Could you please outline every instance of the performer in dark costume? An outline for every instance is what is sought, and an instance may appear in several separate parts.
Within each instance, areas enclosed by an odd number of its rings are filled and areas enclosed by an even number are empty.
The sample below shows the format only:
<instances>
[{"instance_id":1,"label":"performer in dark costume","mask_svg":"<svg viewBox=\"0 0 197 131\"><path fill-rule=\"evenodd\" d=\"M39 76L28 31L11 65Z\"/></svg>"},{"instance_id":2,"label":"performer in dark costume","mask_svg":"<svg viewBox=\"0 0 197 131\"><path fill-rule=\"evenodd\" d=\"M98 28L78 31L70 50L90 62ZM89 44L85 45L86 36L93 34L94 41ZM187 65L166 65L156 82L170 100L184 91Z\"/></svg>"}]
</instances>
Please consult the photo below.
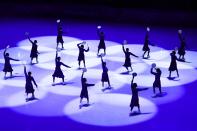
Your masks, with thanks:
<instances>
[{"instance_id":1,"label":"performer in dark costume","mask_svg":"<svg viewBox=\"0 0 197 131\"><path fill-rule=\"evenodd\" d=\"M176 71L177 73L177 77L179 77L178 69L177 68L177 64L176 59L177 61L176 52L174 51L173 50L171 54L170 52L171 57L171 61L169 69L170 73L169 71L169 78L171 78L171 73L172 71Z\"/></svg>"},{"instance_id":2,"label":"performer in dark costume","mask_svg":"<svg viewBox=\"0 0 197 131\"><path fill-rule=\"evenodd\" d=\"M129 71L128 67L132 68L131 69L132 72L133 70L131 64L130 54L131 55L135 57L139 57L133 54L134 53L129 52L129 48L125 48L127 49L125 51L124 44L123 42L122 47L123 51L125 54L125 62L123 66L127 69L128 73Z\"/></svg>"},{"instance_id":3,"label":"performer in dark costume","mask_svg":"<svg viewBox=\"0 0 197 131\"><path fill-rule=\"evenodd\" d=\"M5 62L3 72L5 72L4 78L6 78L7 71L8 72L10 72L10 77L12 77L12 73L13 71L12 67L10 63L10 60L16 61L20 61L18 59L14 59L10 57L9 58L9 53L6 53L6 52L9 47L8 45L4 51L4 58Z\"/></svg>"},{"instance_id":4,"label":"performer in dark costume","mask_svg":"<svg viewBox=\"0 0 197 131\"><path fill-rule=\"evenodd\" d=\"M151 74L155 75L155 80L153 84L153 91L155 95L155 88L159 88L160 94L162 94L161 89L161 80L160 82L161 73L162 73L160 69L158 68L156 68L156 64L154 67L154 63L153 65L152 63ZM156 72L153 71L155 68Z\"/></svg>"},{"instance_id":5,"label":"performer in dark costume","mask_svg":"<svg viewBox=\"0 0 197 131\"><path fill-rule=\"evenodd\" d=\"M178 47L179 60L181 60L185 61L185 57L184 57L186 52L185 51L186 44L185 39L182 34L182 30L179 30L178 33L180 41L180 44L181 42L179 49Z\"/></svg>"},{"instance_id":6,"label":"performer in dark costume","mask_svg":"<svg viewBox=\"0 0 197 131\"><path fill-rule=\"evenodd\" d=\"M77 44L79 50L78 63L80 69L80 64L82 60L84 64L84 67L86 67L85 62L85 57L84 52L88 52L89 51L89 47L86 49L84 49L84 46L85 42L84 42Z\"/></svg>"},{"instance_id":7,"label":"performer in dark costume","mask_svg":"<svg viewBox=\"0 0 197 131\"><path fill-rule=\"evenodd\" d=\"M98 47L97 55L99 55L100 48L101 49L105 50L104 51L104 55L106 55L106 51L105 40L105 36L103 31L101 31L101 27L97 28L97 33L100 39L100 41Z\"/></svg>"},{"instance_id":8,"label":"performer in dark costume","mask_svg":"<svg viewBox=\"0 0 197 131\"><path fill-rule=\"evenodd\" d=\"M80 95L80 103L81 103L83 98L86 98L87 100L87 104L89 104L89 97L87 87L96 85L94 84L90 84L86 83L87 81L86 77L85 79L84 76L84 71L85 73L84 69L81 76L81 81L82 89Z\"/></svg>"},{"instance_id":9,"label":"performer in dark costume","mask_svg":"<svg viewBox=\"0 0 197 131\"><path fill-rule=\"evenodd\" d=\"M136 105L138 108L138 112L142 112L140 110L139 98L138 94L137 83L133 83L134 79L134 77L138 74L134 73L133 72L133 77L131 83L132 96L130 104L130 107L131 113L133 109Z\"/></svg>"},{"instance_id":10,"label":"performer in dark costume","mask_svg":"<svg viewBox=\"0 0 197 131\"><path fill-rule=\"evenodd\" d=\"M37 41L37 40L32 41L28 35L27 36L29 40L32 44L31 52L30 56L31 60L31 65L34 57L35 59L36 57L36 63L38 63L38 55L39 53L37 49L38 48Z\"/></svg>"},{"instance_id":11,"label":"performer in dark costume","mask_svg":"<svg viewBox=\"0 0 197 131\"><path fill-rule=\"evenodd\" d=\"M145 34L145 39L143 47L142 51L143 50L144 51L143 58L148 58L151 56L149 55L150 53L149 43L150 45L149 37L149 33L150 29L151 28L147 27L146 36ZM148 52L147 57L145 57L146 52L147 54Z\"/></svg>"},{"instance_id":12,"label":"performer in dark costume","mask_svg":"<svg viewBox=\"0 0 197 131\"><path fill-rule=\"evenodd\" d=\"M25 92L27 95L27 100L28 98L28 94L31 93L32 94L32 98L35 98L34 91L35 91L33 87L32 80L33 82L37 89L37 87L38 87L34 79L31 75L33 73L29 72L27 74L26 67L25 65L24 67L24 72L26 80L25 88Z\"/></svg>"},{"instance_id":13,"label":"performer in dark costume","mask_svg":"<svg viewBox=\"0 0 197 131\"><path fill-rule=\"evenodd\" d=\"M62 49L64 49L63 43L64 45L63 37L63 33L64 33L62 28L62 24L60 20L57 20L57 47L56 47L57 49L60 42L62 46Z\"/></svg>"},{"instance_id":14,"label":"performer in dark costume","mask_svg":"<svg viewBox=\"0 0 197 131\"><path fill-rule=\"evenodd\" d=\"M108 86L111 87L110 82L108 75L108 69L106 65L106 62L104 62L102 56L101 57L102 66L103 72L102 73L102 77L101 82L102 80L102 85L104 88L104 82L108 82Z\"/></svg>"},{"instance_id":15,"label":"performer in dark costume","mask_svg":"<svg viewBox=\"0 0 197 131\"><path fill-rule=\"evenodd\" d=\"M62 65L68 68L72 68L71 67L65 64L60 61L61 59L61 57L58 57L58 54L56 50L56 54L55 63L56 65L55 70L52 76L53 76L53 84L55 81L55 77L62 78L62 82L64 82L64 75L61 69L61 65Z\"/></svg>"}]
</instances>

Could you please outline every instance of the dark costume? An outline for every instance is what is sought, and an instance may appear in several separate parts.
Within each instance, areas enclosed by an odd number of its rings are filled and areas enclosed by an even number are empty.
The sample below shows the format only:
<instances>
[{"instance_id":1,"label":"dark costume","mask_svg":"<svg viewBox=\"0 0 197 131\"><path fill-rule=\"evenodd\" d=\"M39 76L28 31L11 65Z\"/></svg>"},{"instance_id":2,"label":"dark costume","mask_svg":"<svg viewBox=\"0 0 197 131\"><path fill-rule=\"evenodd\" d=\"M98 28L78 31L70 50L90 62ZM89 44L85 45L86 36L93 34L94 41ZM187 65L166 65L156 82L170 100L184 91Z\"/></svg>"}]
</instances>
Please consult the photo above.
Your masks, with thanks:
<instances>
[{"instance_id":1,"label":"dark costume","mask_svg":"<svg viewBox=\"0 0 197 131\"><path fill-rule=\"evenodd\" d=\"M139 100L138 91L136 87L137 87L137 84L134 84L132 81L131 84L132 96L131 100L130 105L132 111L133 107L137 106L139 109L140 104L139 106Z\"/></svg>"},{"instance_id":2,"label":"dark costume","mask_svg":"<svg viewBox=\"0 0 197 131\"><path fill-rule=\"evenodd\" d=\"M183 34L179 33L179 38L181 43L179 48L178 49L178 53L180 57L179 56L179 59L182 55L184 60L184 56L186 52L185 53L185 49L186 45L185 40L182 35Z\"/></svg>"},{"instance_id":3,"label":"dark costume","mask_svg":"<svg viewBox=\"0 0 197 131\"><path fill-rule=\"evenodd\" d=\"M37 87L37 85L33 77L28 75L26 71L26 68L24 68L24 72L26 80L25 89L25 93L28 93L26 94L30 93L34 93L34 90L32 82L33 80L33 82Z\"/></svg>"},{"instance_id":4,"label":"dark costume","mask_svg":"<svg viewBox=\"0 0 197 131\"><path fill-rule=\"evenodd\" d=\"M125 66L127 69L127 67L131 67L131 62L130 55L134 56L135 57L139 57L137 56L132 53L128 51L129 52L125 51L124 46L122 47L123 49L124 54L125 52L125 63L122 65Z\"/></svg>"},{"instance_id":5,"label":"dark costume","mask_svg":"<svg viewBox=\"0 0 197 131\"><path fill-rule=\"evenodd\" d=\"M63 37L63 32L62 28L60 28L58 29L57 40L57 44L60 43L64 43L63 39L62 35Z\"/></svg>"},{"instance_id":6,"label":"dark costume","mask_svg":"<svg viewBox=\"0 0 197 131\"><path fill-rule=\"evenodd\" d=\"M6 49L4 52L4 58L5 62L3 71L6 72L12 72L13 71L12 67L10 63L10 60L19 61L16 59L11 58L8 56L6 56Z\"/></svg>"},{"instance_id":7,"label":"dark costume","mask_svg":"<svg viewBox=\"0 0 197 131\"><path fill-rule=\"evenodd\" d=\"M176 53L170 53L171 59L170 68L169 66L169 71L173 71L177 70L177 63L176 62L177 58L175 54Z\"/></svg>"},{"instance_id":8,"label":"dark costume","mask_svg":"<svg viewBox=\"0 0 197 131\"><path fill-rule=\"evenodd\" d=\"M83 98L87 98L89 100L88 92L87 87L92 86L94 86L94 84L90 84L86 83L86 78L83 78L83 74L82 73L81 80L82 89L80 95L81 100Z\"/></svg>"},{"instance_id":9,"label":"dark costume","mask_svg":"<svg viewBox=\"0 0 197 131\"><path fill-rule=\"evenodd\" d=\"M157 69L157 72L153 72L153 68L151 68L151 74L155 75L155 80L153 84L153 91L155 94L155 89L156 87L159 88L161 94L161 83L160 79L162 71L161 73L160 69Z\"/></svg>"},{"instance_id":10,"label":"dark costume","mask_svg":"<svg viewBox=\"0 0 197 131\"><path fill-rule=\"evenodd\" d=\"M55 62L56 64L55 70L52 76L53 76L53 77L64 78L64 75L61 69L61 65L66 66L64 67L68 67L71 68L60 61L58 60L57 53L56 54Z\"/></svg>"},{"instance_id":11,"label":"dark costume","mask_svg":"<svg viewBox=\"0 0 197 131\"><path fill-rule=\"evenodd\" d=\"M87 50L81 47L80 44L77 44L79 51L78 61L85 61L84 51L87 52L89 51L89 46Z\"/></svg>"},{"instance_id":12,"label":"dark costume","mask_svg":"<svg viewBox=\"0 0 197 131\"><path fill-rule=\"evenodd\" d=\"M61 22L59 22L57 28L57 38L56 43L57 41L57 46L58 48L58 44L61 43L62 44L62 48L64 48L63 45L64 41L63 40L63 32Z\"/></svg>"},{"instance_id":13,"label":"dark costume","mask_svg":"<svg viewBox=\"0 0 197 131\"><path fill-rule=\"evenodd\" d=\"M148 52L147 57L145 58L149 58L150 57L149 53L150 53L149 43L150 45L149 36L149 31L147 31L146 34L144 44L142 50L144 51L143 56L144 59L145 57L146 52Z\"/></svg>"},{"instance_id":14,"label":"dark costume","mask_svg":"<svg viewBox=\"0 0 197 131\"><path fill-rule=\"evenodd\" d=\"M149 45L150 41L149 40L149 36L148 31L146 34L144 43L143 48L142 50L145 51L150 51Z\"/></svg>"},{"instance_id":15,"label":"dark costume","mask_svg":"<svg viewBox=\"0 0 197 131\"><path fill-rule=\"evenodd\" d=\"M106 54L106 50L105 41L105 37L104 32L99 29L97 29L97 33L99 37L100 41L98 47L98 52L97 52L98 54L100 49L104 49L104 53Z\"/></svg>"},{"instance_id":16,"label":"dark costume","mask_svg":"<svg viewBox=\"0 0 197 131\"><path fill-rule=\"evenodd\" d=\"M102 77L101 81L104 82L108 82L109 80L108 73L108 69L104 63L102 59L102 66L103 72L102 73Z\"/></svg>"},{"instance_id":17,"label":"dark costume","mask_svg":"<svg viewBox=\"0 0 197 131\"><path fill-rule=\"evenodd\" d=\"M37 46L36 41L32 42L34 41L30 40L29 36L28 38L29 40L32 44L32 46L30 56L32 59L35 58L39 57L38 56L38 49L37 51L38 45Z\"/></svg>"}]
</instances>

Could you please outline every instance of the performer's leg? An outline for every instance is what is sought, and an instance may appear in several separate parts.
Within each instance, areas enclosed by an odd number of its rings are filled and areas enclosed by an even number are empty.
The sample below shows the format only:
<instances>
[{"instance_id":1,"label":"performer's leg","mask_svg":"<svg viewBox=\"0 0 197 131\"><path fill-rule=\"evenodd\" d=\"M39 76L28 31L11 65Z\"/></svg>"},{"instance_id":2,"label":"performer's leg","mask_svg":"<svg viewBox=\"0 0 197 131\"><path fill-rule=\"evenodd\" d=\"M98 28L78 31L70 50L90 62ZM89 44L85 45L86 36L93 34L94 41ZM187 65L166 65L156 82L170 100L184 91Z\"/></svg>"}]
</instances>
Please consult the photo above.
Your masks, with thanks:
<instances>
[{"instance_id":1,"label":"performer's leg","mask_svg":"<svg viewBox=\"0 0 197 131\"><path fill-rule=\"evenodd\" d=\"M35 98L34 91L32 94L32 98Z\"/></svg>"},{"instance_id":2,"label":"performer's leg","mask_svg":"<svg viewBox=\"0 0 197 131\"><path fill-rule=\"evenodd\" d=\"M150 50L148 50L148 54L147 57L150 57Z\"/></svg>"},{"instance_id":3,"label":"performer's leg","mask_svg":"<svg viewBox=\"0 0 197 131\"><path fill-rule=\"evenodd\" d=\"M80 101L81 104L83 98L81 96Z\"/></svg>"},{"instance_id":4,"label":"performer's leg","mask_svg":"<svg viewBox=\"0 0 197 131\"><path fill-rule=\"evenodd\" d=\"M100 48L98 48L97 52L97 56L99 54Z\"/></svg>"},{"instance_id":5,"label":"performer's leg","mask_svg":"<svg viewBox=\"0 0 197 131\"><path fill-rule=\"evenodd\" d=\"M55 77L53 77L53 84L55 81Z\"/></svg>"},{"instance_id":6,"label":"performer's leg","mask_svg":"<svg viewBox=\"0 0 197 131\"><path fill-rule=\"evenodd\" d=\"M33 58L32 56L31 59L31 63L32 65Z\"/></svg>"},{"instance_id":7,"label":"performer's leg","mask_svg":"<svg viewBox=\"0 0 197 131\"><path fill-rule=\"evenodd\" d=\"M106 55L106 48L104 48L104 55Z\"/></svg>"},{"instance_id":8,"label":"performer's leg","mask_svg":"<svg viewBox=\"0 0 197 131\"><path fill-rule=\"evenodd\" d=\"M181 55L179 55L179 61L181 59Z\"/></svg>"},{"instance_id":9,"label":"performer's leg","mask_svg":"<svg viewBox=\"0 0 197 131\"><path fill-rule=\"evenodd\" d=\"M62 48L63 49L64 49L64 45L63 47L64 42L61 42Z\"/></svg>"},{"instance_id":10,"label":"performer's leg","mask_svg":"<svg viewBox=\"0 0 197 131\"><path fill-rule=\"evenodd\" d=\"M153 92L155 95L155 86L153 86Z\"/></svg>"},{"instance_id":11,"label":"performer's leg","mask_svg":"<svg viewBox=\"0 0 197 131\"><path fill-rule=\"evenodd\" d=\"M138 106L138 112L141 112L139 103Z\"/></svg>"},{"instance_id":12,"label":"performer's leg","mask_svg":"<svg viewBox=\"0 0 197 131\"><path fill-rule=\"evenodd\" d=\"M161 87L159 87L160 94L162 94Z\"/></svg>"},{"instance_id":13,"label":"performer's leg","mask_svg":"<svg viewBox=\"0 0 197 131\"><path fill-rule=\"evenodd\" d=\"M10 73L10 77L12 77L12 70Z\"/></svg>"},{"instance_id":14,"label":"performer's leg","mask_svg":"<svg viewBox=\"0 0 197 131\"><path fill-rule=\"evenodd\" d=\"M178 69L176 70L177 74L177 77L179 77Z\"/></svg>"},{"instance_id":15,"label":"performer's leg","mask_svg":"<svg viewBox=\"0 0 197 131\"><path fill-rule=\"evenodd\" d=\"M7 72L6 71L4 77L6 77Z\"/></svg>"},{"instance_id":16,"label":"performer's leg","mask_svg":"<svg viewBox=\"0 0 197 131\"><path fill-rule=\"evenodd\" d=\"M130 66L131 70L132 71L133 71L132 66Z\"/></svg>"},{"instance_id":17,"label":"performer's leg","mask_svg":"<svg viewBox=\"0 0 197 131\"><path fill-rule=\"evenodd\" d=\"M64 75L62 78L62 82L64 82Z\"/></svg>"},{"instance_id":18,"label":"performer's leg","mask_svg":"<svg viewBox=\"0 0 197 131\"><path fill-rule=\"evenodd\" d=\"M144 51L143 58L145 58L145 55L147 51Z\"/></svg>"},{"instance_id":19,"label":"performer's leg","mask_svg":"<svg viewBox=\"0 0 197 131\"><path fill-rule=\"evenodd\" d=\"M56 48L58 48L59 42L57 42L57 44Z\"/></svg>"},{"instance_id":20,"label":"performer's leg","mask_svg":"<svg viewBox=\"0 0 197 131\"><path fill-rule=\"evenodd\" d=\"M86 68L85 60L83 60L84 66Z\"/></svg>"},{"instance_id":21,"label":"performer's leg","mask_svg":"<svg viewBox=\"0 0 197 131\"><path fill-rule=\"evenodd\" d=\"M108 78L108 86L111 87L110 80Z\"/></svg>"},{"instance_id":22,"label":"performer's leg","mask_svg":"<svg viewBox=\"0 0 197 131\"><path fill-rule=\"evenodd\" d=\"M38 63L38 55L36 58L36 62Z\"/></svg>"},{"instance_id":23,"label":"performer's leg","mask_svg":"<svg viewBox=\"0 0 197 131\"><path fill-rule=\"evenodd\" d=\"M169 76L171 79L171 71L169 71Z\"/></svg>"},{"instance_id":24,"label":"performer's leg","mask_svg":"<svg viewBox=\"0 0 197 131\"><path fill-rule=\"evenodd\" d=\"M182 59L185 60L184 54L183 56L182 54Z\"/></svg>"},{"instance_id":25,"label":"performer's leg","mask_svg":"<svg viewBox=\"0 0 197 131\"><path fill-rule=\"evenodd\" d=\"M134 107L133 104L130 108L131 113Z\"/></svg>"},{"instance_id":26,"label":"performer's leg","mask_svg":"<svg viewBox=\"0 0 197 131\"><path fill-rule=\"evenodd\" d=\"M87 104L89 104L89 95L87 98Z\"/></svg>"}]
</instances>

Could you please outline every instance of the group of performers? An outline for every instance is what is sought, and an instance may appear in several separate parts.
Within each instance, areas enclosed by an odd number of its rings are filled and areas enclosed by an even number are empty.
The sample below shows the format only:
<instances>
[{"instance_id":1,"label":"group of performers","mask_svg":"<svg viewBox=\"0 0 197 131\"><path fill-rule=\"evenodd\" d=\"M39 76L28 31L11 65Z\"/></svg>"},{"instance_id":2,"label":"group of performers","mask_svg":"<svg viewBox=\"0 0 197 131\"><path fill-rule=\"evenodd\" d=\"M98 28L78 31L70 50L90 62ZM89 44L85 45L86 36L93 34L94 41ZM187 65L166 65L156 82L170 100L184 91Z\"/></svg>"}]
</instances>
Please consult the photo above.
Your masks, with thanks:
<instances>
[{"instance_id":1,"label":"group of performers","mask_svg":"<svg viewBox=\"0 0 197 131\"><path fill-rule=\"evenodd\" d=\"M82 69L81 82L82 88L80 96L80 102L81 104L83 98L86 98L89 105L88 87L90 86L94 86L94 84L88 84L86 78L84 78L84 73L87 71L85 61L85 55L84 53L89 51L90 49L86 42L84 41L81 43L77 44L77 46L79 50L78 61L79 69ZM55 78L61 78L63 83L64 83L64 75L61 69L61 66L64 66L68 68L72 68L71 67L63 63L60 56L58 56L58 46L60 42L62 46L61 50L62 49L64 49L63 42L64 44L63 38L63 34L62 25L60 20L58 20L57 23L57 33L57 41L55 61L55 70L52 76L53 80L53 87L55 84ZM106 62L102 58L105 57L106 53L105 36L103 31L102 30L101 26L97 26L97 32L100 39L100 41L98 47L97 55L99 56L101 60L102 70L102 76L101 80L103 88L104 86L104 82L107 82L111 90L111 86L110 81L108 74L108 70ZM171 60L169 70L169 77L171 77L171 73L172 71L176 71L177 73L177 77L179 77L176 60L180 60L185 61L185 46L186 46L184 37L182 35L182 30L179 30L178 33L181 43L181 45L178 49L179 58L176 57L176 52L174 49L171 54L170 52ZM31 71L27 72L25 64L24 65L24 72L26 80L25 89L25 93L27 94L27 98L28 98L28 94L32 94L32 97L35 98L33 85L32 81L36 87L38 87L33 77ZM134 73L132 75L131 85L132 97L130 105L131 111L132 111L135 106L137 106L140 113L140 107L138 94L137 83L134 83L134 79L137 75L138 74ZM160 79L162 72L159 67L157 68L155 63L153 63L151 68L150 73L154 75L155 76L155 80L153 83L153 93L156 94L156 93L155 89L158 88L161 95L162 91L161 90L161 83ZM124 41L122 45L122 49L125 55L125 61L123 65L127 70L128 72L132 72L133 70L130 56L135 56L133 57L139 58L140 57L130 52L128 47L126 50L124 44L127 44L127 41ZM5 62L3 71L5 72L5 76L4 77L6 78L7 73L10 72L10 77L12 77L12 73L13 71L12 67L10 63L11 60L18 61L20 61L18 59L14 59L10 57L9 58L9 53L7 53L7 49L10 47L8 45L4 51L4 56ZM38 60L38 56L39 54L38 49L37 40L32 41L30 38L28 33L26 33L26 35L32 45L30 56L31 60L31 64L33 63L33 59L36 58L36 63L40 62ZM150 58L150 50L149 46L150 44L149 35L150 29L151 28L147 27L144 44L142 51L144 51L142 58L146 59ZM104 54L99 54L99 53L102 48L104 50ZM85 68L81 68L81 60L83 63ZM85 45L87 45L87 48L85 48Z\"/></svg>"}]
</instances>

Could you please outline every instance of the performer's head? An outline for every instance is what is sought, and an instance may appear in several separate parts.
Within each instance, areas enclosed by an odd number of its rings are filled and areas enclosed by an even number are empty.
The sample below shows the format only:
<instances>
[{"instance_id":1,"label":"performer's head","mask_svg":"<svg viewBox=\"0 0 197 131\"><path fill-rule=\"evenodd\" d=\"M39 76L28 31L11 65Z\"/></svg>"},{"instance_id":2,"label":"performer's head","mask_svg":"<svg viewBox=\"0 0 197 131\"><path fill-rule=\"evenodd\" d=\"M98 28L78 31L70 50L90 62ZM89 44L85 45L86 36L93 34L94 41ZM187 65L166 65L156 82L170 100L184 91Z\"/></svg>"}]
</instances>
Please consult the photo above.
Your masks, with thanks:
<instances>
[{"instance_id":1,"label":"performer's head","mask_svg":"<svg viewBox=\"0 0 197 131\"><path fill-rule=\"evenodd\" d=\"M172 54L174 54L175 56L176 52L175 49L174 51L173 49Z\"/></svg>"},{"instance_id":2,"label":"performer's head","mask_svg":"<svg viewBox=\"0 0 197 131\"><path fill-rule=\"evenodd\" d=\"M126 52L129 52L129 48L126 48Z\"/></svg>"},{"instance_id":3,"label":"performer's head","mask_svg":"<svg viewBox=\"0 0 197 131\"><path fill-rule=\"evenodd\" d=\"M162 73L161 72L160 68L156 68L156 72L158 73Z\"/></svg>"},{"instance_id":4,"label":"performer's head","mask_svg":"<svg viewBox=\"0 0 197 131\"><path fill-rule=\"evenodd\" d=\"M132 86L132 88L135 88L136 90L137 84L138 83L133 83Z\"/></svg>"},{"instance_id":5,"label":"performer's head","mask_svg":"<svg viewBox=\"0 0 197 131\"><path fill-rule=\"evenodd\" d=\"M57 57L57 60L60 61L61 59L61 57Z\"/></svg>"},{"instance_id":6,"label":"performer's head","mask_svg":"<svg viewBox=\"0 0 197 131\"><path fill-rule=\"evenodd\" d=\"M4 54L8 57L9 57L9 53Z\"/></svg>"},{"instance_id":7,"label":"performer's head","mask_svg":"<svg viewBox=\"0 0 197 131\"><path fill-rule=\"evenodd\" d=\"M81 48L84 48L84 45L81 45Z\"/></svg>"},{"instance_id":8,"label":"performer's head","mask_svg":"<svg viewBox=\"0 0 197 131\"><path fill-rule=\"evenodd\" d=\"M87 79L86 78L82 78L82 82L85 83L87 82Z\"/></svg>"},{"instance_id":9,"label":"performer's head","mask_svg":"<svg viewBox=\"0 0 197 131\"><path fill-rule=\"evenodd\" d=\"M37 40L34 40L35 45L37 42Z\"/></svg>"},{"instance_id":10,"label":"performer's head","mask_svg":"<svg viewBox=\"0 0 197 131\"><path fill-rule=\"evenodd\" d=\"M181 29L177 31L179 32L177 33L182 34L182 30Z\"/></svg>"},{"instance_id":11,"label":"performer's head","mask_svg":"<svg viewBox=\"0 0 197 131\"><path fill-rule=\"evenodd\" d=\"M29 71L28 74L30 77L32 73Z\"/></svg>"},{"instance_id":12,"label":"performer's head","mask_svg":"<svg viewBox=\"0 0 197 131\"><path fill-rule=\"evenodd\" d=\"M106 62L103 62L103 65L106 66Z\"/></svg>"}]
</instances>

